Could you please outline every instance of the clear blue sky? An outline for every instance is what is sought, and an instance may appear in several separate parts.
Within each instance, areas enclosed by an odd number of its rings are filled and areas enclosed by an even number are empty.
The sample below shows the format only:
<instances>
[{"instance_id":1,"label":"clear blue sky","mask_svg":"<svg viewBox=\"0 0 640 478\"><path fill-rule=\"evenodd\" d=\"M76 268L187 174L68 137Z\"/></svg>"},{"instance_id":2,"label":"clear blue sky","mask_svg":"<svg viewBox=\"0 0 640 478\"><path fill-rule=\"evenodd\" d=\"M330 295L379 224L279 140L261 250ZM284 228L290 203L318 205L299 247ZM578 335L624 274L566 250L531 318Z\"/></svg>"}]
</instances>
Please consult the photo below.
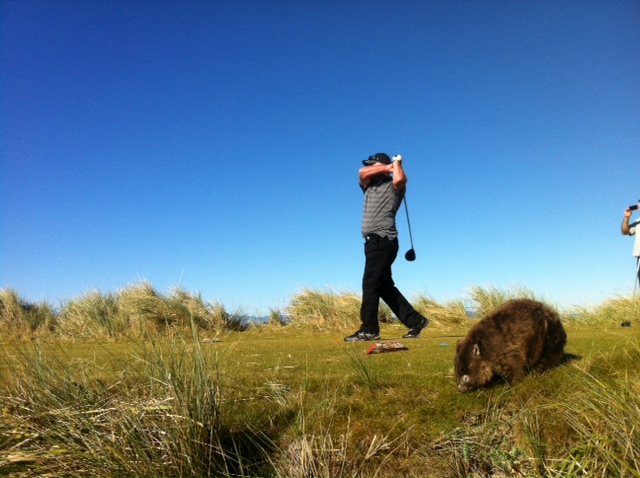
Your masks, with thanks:
<instances>
[{"instance_id":1,"label":"clear blue sky","mask_svg":"<svg viewBox=\"0 0 640 478\"><path fill-rule=\"evenodd\" d=\"M640 198L637 176L640 159L640 1L460 1L286 1L282 0L176 1L2 1L1 5L0 288L12 287L28 300L58 303L96 289L111 293L145 278L162 293L179 286L232 309L253 313L283 307L302 288L359 292L364 260L360 230L363 197L356 180L361 160L374 153L402 154L409 179L407 196L417 260L409 264L402 256L410 246L404 210L398 216L402 252L393 268L397 285L410 299L421 293L441 301L464 297L472 286L527 287L559 306L586 305L633 291L632 239L620 234L623 209Z\"/></svg>"}]
</instances>

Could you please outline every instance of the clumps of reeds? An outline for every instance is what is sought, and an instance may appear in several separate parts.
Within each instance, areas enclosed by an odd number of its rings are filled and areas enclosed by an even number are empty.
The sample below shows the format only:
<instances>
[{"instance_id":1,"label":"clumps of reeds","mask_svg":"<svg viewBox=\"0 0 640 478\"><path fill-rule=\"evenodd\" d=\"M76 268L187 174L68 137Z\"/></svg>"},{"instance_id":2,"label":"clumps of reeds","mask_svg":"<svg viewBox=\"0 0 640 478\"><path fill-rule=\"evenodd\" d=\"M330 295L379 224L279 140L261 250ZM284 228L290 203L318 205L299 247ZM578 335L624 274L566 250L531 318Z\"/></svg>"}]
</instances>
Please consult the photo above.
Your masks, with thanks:
<instances>
[{"instance_id":1,"label":"clumps of reeds","mask_svg":"<svg viewBox=\"0 0 640 478\"><path fill-rule=\"evenodd\" d=\"M135 330L150 325L157 331L164 332L171 330L189 328L193 326L200 330L207 331L226 330L244 330L246 327L240 314L231 314L219 303L210 303L203 300L200 294L192 294L180 288L176 288L168 295L161 294L153 288L149 283L143 283L126 288L119 295L118 303L121 314L125 315Z\"/></svg>"},{"instance_id":2,"label":"clumps of reeds","mask_svg":"<svg viewBox=\"0 0 640 478\"><path fill-rule=\"evenodd\" d=\"M335 293L308 289L304 289L299 293L293 296L290 302L289 309L292 325L311 325L318 331L335 330L348 330L360 327L360 312L361 300L360 296L352 292ZM392 321L391 311L382 303L379 312L379 320L384 324Z\"/></svg>"},{"instance_id":3,"label":"clumps of reeds","mask_svg":"<svg viewBox=\"0 0 640 478\"><path fill-rule=\"evenodd\" d=\"M609 325L617 327L624 323L628 322L635 325L640 325L640 293L636 293L628 296L618 295L606 300L602 303L598 305L590 307L575 307L567 316L567 321L578 324L588 324Z\"/></svg>"},{"instance_id":4,"label":"clumps of reeds","mask_svg":"<svg viewBox=\"0 0 640 478\"><path fill-rule=\"evenodd\" d=\"M32 450L49 455L49 464L64 476L80 469L87 476L265 476L271 469L265 454L271 442L261 433L246 427L230 426L225 419L217 371L217 360L213 352L201 348L198 340L175 339L172 343L159 345L149 341L134 344L130 359L109 364L76 361L65 355L63 348L51 348L35 343L24 349L14 361L14 372L0 390L7 425L33 440ZM102 373L105 366L119 370L115 375ZM75 457L66 471L65 459Z\"/></svg>"},{"instance_id":5,"label":"clumps of reeds","mask_svg":"<svg viewBox=\"0 0 640 478\"><path fill-rule=\"evenodd\" d=\"M575 379L584 390L588 390L561 404L564 419L571 427L573 433L579 438L568 454L568 458L562 465L563 474L574 476L578 475L593 476L640 476L640 402L638 398L640 391L640 381L636 373L609 379L603 379L585 370L577 369ZM635 349L635 361L640 360L640 349Z\"/></svg>"},{"instance_id":6,"label":"clumps of reeds","mask_svg":"<svg viewBox=\"0 0 640 478\"><path fill-rule=\"evenodd\" d=\"M468 325L469 320L468 313L462 300L455 300L442 304L426 296L421 295L414 301L413 305L415 309L430 320L430 326L442 328L455 327L464 325Z\"/></svg>"},{"instance_id":7,"label":"clumps of reeds","mask_svg":"<svg viewBox=\"0 0 640 478\"><path fill-rule=\"evenodd\" d=\"M126 316L119 313L118 296L114 294L103 294L97 291L92 291L77 299L69 300L59 315L59 321L58 331L61 335L79 338L115 337L126 332L130 325Z\"/></svg>"},{"instance_id":8,"label":"clumps of reeds","mask_svg":"<svg viewBox=\"0 0 640 478\"><path fill-rule=\"evenodd\" d=\"M45 302L39 303L32 303L25 300L20 297L17 292L11 289L0 289L0 334L5 338L32 338L44 334L52 332L56 327L56 314L52 306Z\"/></svg>"},{"instance_id":9,"label":"clumps of reeds","mask_svg":"<svg viewBox=\"0 0 640 478\"><path fill-rule=\"evenodd\" d=\"M299 389L299 410L293 392L277 383L261 389L258 395L248 390L241 395L264 401L266 407L259 416L246 415L243 402L224 396L231 391L221 381L222 372L217 352L201 345L199 340L174 337L169 343L146 340L131 343L132 350L126 358L114 357L109 361L80 360L66 354L63 346L51 346L38 342L27 344L9 358L14 372L0 384L5 425L28 439L10 445L43 457L40 473L60 476L198 476L378 476L380 467L397 452L408 432L405 428L396 434L392 429L355 437L348 428L344 433L334 434L333 420L350 423L336 408L323 406L314 411L305 400L306 388ZM289 428L295 423L300 423L300 429L285 437L277 427ZM330 392L329 402L340 396L335 392ZM305 425L307 420L314 422L308 431Z\"/></svg>"},{"instance_id":10,"label":"clumps of reeds","mask_svg":"<svg viewBox=\"0 0 640 478\"><path fill-rule=\"evenodd\" d=\"M418 295L412 302L415 309L431 321L430 326L440 328L449 328L468 327L474 323L469 319L479 319L489 314L506 302L513 299L526 298L541 300L529 289L522 287L516 287L504 290L492 286L486 287L475 286L471 288L468 299L456 299L441 303L425 295Z\"/></svg>"},{"instance_id":11,"label":"clumps of reeds","mask_svg":"<svg viewBox=\"0 0 640 478\"><path fill-rule=\"evenodd\" d=\"M567 459L562 463L561 470L565 476L640 476L640 374L638 366L640 362L640 342L637 336L630 335L624 347L614 348L601 347L597 344L589 355L573 363L567 371L568 379L571 385L568 389L570 393L566 400L558 400L557 405L562 419L567 425L570 435L575 437L567 451Z\"/></svg>"},{"instance_id":12,"label":"clumps of reeds","mask_svg":"<svg viewBox=\"0 0 640 478\"><path fill-rule=\"evenodd\" d=\"M381 470L387 461L393 459L396 454L403 455L408 451L408 436L413 427L399 427L391 424L383 430L360 430L361 425L349 409L340 408L341 394L337 389L329 389L323 394L320 406L314 405L315 401L307 395L311 392L306 387L298 390L297 394L290 394L287 402L296 413L295 426L294 431L269 454L275 477L381 476Z\"/></svg>"},{"instance_id":13,"label":"clumps of reeds","mask_svg":"<svg viewBox=\"0 0 640 478\"><path fill-rule=\"evenodd\" d=\"M482 318L490 314L496 309L508 301L515 299L530 299L545 302L545 300L537 295L526 287L519 286L515 286L509 289L502 289L492 286L483 287L479 286L475 286L471 288L469 293L471 302L474 303L475 317Z\"/></svg>"},{"instance_id":14,"label":"clumps of reeds","mask_svg":"<svg viewBox=\"0 0 640 478\"><path fill-rule=\"evenodd\" d=\"M513 427L518 426L520 417L516 415L500 402L490 403L485 413L477 415L471 415L463 417L461 426L454 429L445 436L438 439L431 445L432 454L449 457L444 461L450 468L446 474L452 476L512 476L516 477L531 476L538 476L526 450L519 444L514 441Z\"/></svg>"},{"instance_id":15,"label":"clumps of reeds","mask_svg":"<svg viewBox=\"0 0 640 478\"><path fill-rule=\"evenodd\" d=\"M115 339L125 337L142 337L153 335L190 334L193 328L205 334L218 333L223 330L244 331L249 327L242 312L230 313L221 303L205 301L200 294L190 293L179 287L167 294L159 293L147 281L127 287L115 293L105 293L93 290L78 298L67 300L56 310L45 303L35 304L23 300L11 289L0 290L0 329L5 337L16 339L49 336L72 339Z\"/></svg>"},{"instance_id":16,"label":"clumps of reeds","mask_svg":"<svg viewBox=\"0 0 640 478\"><path fill-rule=\"evenodd\" d=\"M403 438L403 434L396 438L392 438L388 435L374 435L355 443L350 432L334 436L328 431L315 434L304 434L291 441L275 460L276 476L291 477L363 476L378 476L380 463L384 463L386 457L391 456L397 451L397 442Z\"/></svg>"},{"instance_id":17,"label":"clumps of reeds","mask_svg":"<svg viewBox=\"0 0 640 478\"><path fill-rule=\"evenodd\" d=\"M345 348L344 351L348 358L348 363L354 374L358 382L367 389L374 392L384 387L384 383L374 363L367 359L367 355L363 354L361 350L350 348Z\"/></svg>"},{"instance_id":18,"label":"clumps of reeds","mask_svg":"<svg viewBox=\"0 0 640 478\"><path fill-rule=\"evenodd\" d=\"M290 325L291 321L290 317L283 315L279 309L270 309L270 312L268 318L267 324L277 327L284 327Z\"/></svg>"},{"instance_id":19,"label":"clumps of reeds","mask_svg":"<svg viewBox=\"0 0 640 478\"><path fill-rule=\"evenodd\" d=\"M68 300L55 309L45 303L35 304L22 299L11 289L0 289L0 330L6 338L20 339L47 336L74 339L117 339L121 337L141 337L160 334L165 335L190 333L192 327L204 334L217 334L222 331L246 331L250 324L241 312L230 313L221 303L205 301L199 293L192 293L178 287L165 294L159 292L144 280L114 293L91 291L78 298ZM272 310L267 320L262 326L277 328L285 326L308 326L317 331L350 331L360 327L361 296L353 292L339 292L304 289L292 296L283 316L279 310ZM432 328L453 328L468 327L473 323L470 319L480 319L511 299L526 298L545 301L527 288L517 287L505 290L491 287L472 287L467 298L441 303L423 294L409 300L419 312L430 319ZM576 308L561 315L564 321L586 324L612 324L617 326L625 322L640 324L640 298L618 296L592 308ZM381 324L396 323L397 319L385 303L380 301L379 320Z\"/></svg>"}]
</instances>

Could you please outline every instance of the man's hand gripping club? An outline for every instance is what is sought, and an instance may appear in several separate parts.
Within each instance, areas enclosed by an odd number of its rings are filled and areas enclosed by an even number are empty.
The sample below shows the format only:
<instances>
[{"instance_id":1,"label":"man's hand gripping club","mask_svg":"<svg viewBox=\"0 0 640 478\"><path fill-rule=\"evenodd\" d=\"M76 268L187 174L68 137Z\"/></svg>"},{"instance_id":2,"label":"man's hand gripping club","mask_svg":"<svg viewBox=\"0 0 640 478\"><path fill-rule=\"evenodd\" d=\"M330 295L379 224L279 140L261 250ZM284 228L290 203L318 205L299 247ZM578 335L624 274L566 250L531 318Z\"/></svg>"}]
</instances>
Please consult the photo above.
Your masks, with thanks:
<instances>
[{"instance_id":1,"label":"man's hand gripping club","mask_svg":"<svg viewBox=\"0 0 640 478\"><path fill-rule=\"evenodd\" d=\"M407 180L406 176L402 167L402 155L397 155L392 158L392 163L388 165L380 164L376 164L364 167L359 170L359 179L360 185L364 188L366 188L374 177L380 175L384 175L388 177L393 174L393 180L394 188L399 191L405 187Z\"/></svg>"}]
</instances>

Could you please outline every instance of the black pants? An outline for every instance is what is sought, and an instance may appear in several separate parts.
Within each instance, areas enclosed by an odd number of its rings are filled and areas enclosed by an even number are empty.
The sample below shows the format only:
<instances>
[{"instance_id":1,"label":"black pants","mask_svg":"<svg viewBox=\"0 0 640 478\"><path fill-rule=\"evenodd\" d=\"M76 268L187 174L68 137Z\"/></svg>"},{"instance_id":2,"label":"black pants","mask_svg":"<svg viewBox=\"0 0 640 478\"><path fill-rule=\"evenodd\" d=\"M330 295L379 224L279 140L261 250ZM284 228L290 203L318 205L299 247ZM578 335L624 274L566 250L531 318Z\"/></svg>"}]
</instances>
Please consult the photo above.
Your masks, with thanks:
<instances>
[{"instance_id":1,"label":"black pants","mask_svg":"<svg viewBox=\"0 0 640 478\"><path fill-rule=\"evenodd\" d=\"M365 244L365 255L366 259L362 285L363 289L361 311L362 331L370 333L379 333L378 309L380 299L384 300L391 310L405 326L410 328L419 324L422 317L395 286L392 276L391 267L396 258L399 248L397 239L390 239L372 235Z\"/></svg>"}]
</instances>

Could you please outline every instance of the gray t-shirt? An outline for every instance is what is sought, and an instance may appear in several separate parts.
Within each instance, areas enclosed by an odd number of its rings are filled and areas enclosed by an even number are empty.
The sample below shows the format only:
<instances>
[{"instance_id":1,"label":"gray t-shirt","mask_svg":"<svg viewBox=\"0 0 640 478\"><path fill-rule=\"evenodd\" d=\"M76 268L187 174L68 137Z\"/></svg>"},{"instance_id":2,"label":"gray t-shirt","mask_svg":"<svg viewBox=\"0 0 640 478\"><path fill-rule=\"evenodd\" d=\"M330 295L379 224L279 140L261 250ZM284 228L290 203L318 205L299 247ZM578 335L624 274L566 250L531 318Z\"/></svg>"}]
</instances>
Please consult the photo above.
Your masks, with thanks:
<instances>
[{"instance_id":1,"label":"gray t-shirt","mask_svg":"<svg viewBox=\"0 0 640 478\"><path fill-rule=\"evenodd\" d=\"M636 230L638 226L639 224L640 226L640 220L637 220L630 224L630 229L629 231L630 235L635 235L635 241L633 251L633 256L638 257L640 257L640 234L636 234Z\"/></svg>"},{"instance_id":2,"label":"gray t-shirt","mask_svg":"<svg viewBox=\"0 0 640 478\"><path fill-rule=\"evenodd\" d=\"M381 183L372 183L363 189L365 195L364 202L364 209L362 223L362 236L365 237L373 233L391 238L395 238L399 235L396 228L395 219L396 213L402 202L406 189L405 187L400 191L396 191L393 182L390 178L389 180Z\"/></svg>"}]
</instances>

